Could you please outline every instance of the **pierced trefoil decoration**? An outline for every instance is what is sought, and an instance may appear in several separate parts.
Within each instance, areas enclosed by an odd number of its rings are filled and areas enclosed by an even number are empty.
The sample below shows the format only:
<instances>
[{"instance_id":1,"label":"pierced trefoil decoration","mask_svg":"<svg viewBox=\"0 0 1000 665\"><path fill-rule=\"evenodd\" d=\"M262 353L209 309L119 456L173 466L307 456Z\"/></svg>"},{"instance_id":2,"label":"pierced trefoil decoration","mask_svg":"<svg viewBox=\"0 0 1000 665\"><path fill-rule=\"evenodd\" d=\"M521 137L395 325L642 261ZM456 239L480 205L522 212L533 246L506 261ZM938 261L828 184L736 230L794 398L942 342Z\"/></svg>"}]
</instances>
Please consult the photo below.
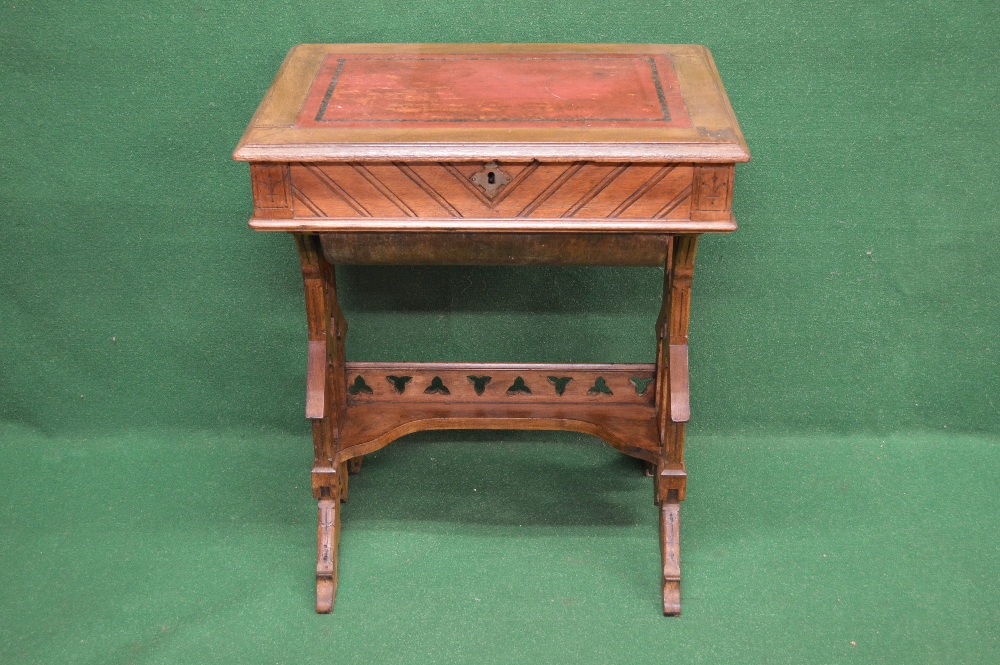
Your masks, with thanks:
<instances>
[{"instance_id":1,"label":"pierced trefoil decoration","mask_svg":"<svg viewBox=\"0 0 1000 665\"><path fill-rule=\"evenodd\" d=\"M437 394L450 395L450 390L445 385L439 376L435 376L428 387L423 392L427 394Z\"/></svg>"},{"instance_id":2,"label":"pierced trefoil decoration","mask_svg":"<svg viewBox=\"0 0 1000 665\"><path fill-rule=\"evenodd\" d=\"M362 376L358 375L355 379L352 385L348 387L348 393L351 395L357 395L362 393L367 394L373 394L372 388L367 384Z\"/></svg>"},{"instance_id":3,"label":"pierced trefoil decoration","mask_svg":"<svg viewBox=\"0 0 1000 665\"><path fill-rule=\"evenodd\" d=\"M524 380L521 376L517 376L511 386L506 391L508 395L523 394L531 394L530 388L526 385Z\"/></svg>"},{"instance_id":4,"label":"pierced trefoil decoration","mask_svg":"<svg viewBox=\"0 0 1000 665\"><path fill-rule=\"evenodd\" d=\"M397 394L403 394L405 390L407 383L412 380L412 376L402 376L388 375L386 378L388 382L392 384Z\"/></svg>"},{"instance_id":5,"label":"pierced trefoil decoration","mask_svg":"<svg viewBox=\"0 0 1000 665\"><path fill-rule=\"evenodd\" d=\"M632 377L628 380L635 386L636 394L640 395L644 394L648 386L653 380L653 378L648 378Z\"/></svg>"},{"instance_id":6,"label":"pierced trefoil decoration","mask_svg":"<svg viewBox=\"0 0 1000 665\"><path fill-rule=\"evenodd\" d=\"M593 386L588 389L588 394L601 394L612 395L613 393L603 377L597 377Z\"/></svg>"},{"instance_id":7,"label":"pierced trefoil decoration","mask_svg":"<svg viewBox=\"0 0 1000 665\"><path fill-rule=\"evenodd\" d=\"M487 384L491 381L492 377L490 376L477 376L469 375L467 378L473 383L473 387L476 395L483 395Z\"/></svg>"},{"instance_id":8,"label":"pierced trefoil decoration","mask_svg":"<svg viewBox=\"0 0 1000 665\"><path fill-rule=\"evenodd\" d=\"M572 381L572 377L565 377L549 376L548 380L554 385L556 394L562 396L566 389L568 383Z\"/></svg>"}]
</instances>

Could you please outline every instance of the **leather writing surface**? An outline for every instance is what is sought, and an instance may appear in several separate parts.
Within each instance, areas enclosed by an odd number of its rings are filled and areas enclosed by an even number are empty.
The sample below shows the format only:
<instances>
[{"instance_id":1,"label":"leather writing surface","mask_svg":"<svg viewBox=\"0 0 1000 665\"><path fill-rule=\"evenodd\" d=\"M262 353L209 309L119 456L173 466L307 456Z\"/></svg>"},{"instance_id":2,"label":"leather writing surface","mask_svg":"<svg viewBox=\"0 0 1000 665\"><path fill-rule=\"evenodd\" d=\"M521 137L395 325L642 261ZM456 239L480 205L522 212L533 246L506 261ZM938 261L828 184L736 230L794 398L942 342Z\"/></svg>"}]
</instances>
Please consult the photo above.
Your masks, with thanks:
<instances>
[{"instance_id":1,"label":"leather writing surface","mask_svg":"<svg viewBox=\"0 0 1000 665\"><path fill-rule=\"evenodd\" d=\"M521 127L691 127L690 121L670 58L660 54L612 53L579 54L555 53L461 54L371 54L331 53L324 59L294 125L301 127L428 127L452 124Z\"/></svg>"}]
</instances>

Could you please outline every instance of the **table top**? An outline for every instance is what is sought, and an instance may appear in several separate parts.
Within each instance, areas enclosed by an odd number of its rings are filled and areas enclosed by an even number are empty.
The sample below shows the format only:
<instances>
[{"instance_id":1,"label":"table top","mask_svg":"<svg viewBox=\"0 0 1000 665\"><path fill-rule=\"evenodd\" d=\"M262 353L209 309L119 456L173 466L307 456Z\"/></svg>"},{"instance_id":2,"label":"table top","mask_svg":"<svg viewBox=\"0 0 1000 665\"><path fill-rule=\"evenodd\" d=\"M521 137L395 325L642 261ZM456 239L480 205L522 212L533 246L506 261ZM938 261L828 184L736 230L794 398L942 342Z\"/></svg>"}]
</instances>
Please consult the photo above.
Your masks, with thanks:
<instances>
[{"instance_id":1,"label":"table top","mask_svg":"<svg viewBox=\"0 0 1000 665\"><path fill-rule=\"evenodd\" d=\"M726 163L749 161L749 153L708 48L695 45L579 44L304 44L291 49L233 155L243 161L409 160L424 161L494 158L513 159L580 159L614 161L676 161Z\"/></svg>"}]
</instances>

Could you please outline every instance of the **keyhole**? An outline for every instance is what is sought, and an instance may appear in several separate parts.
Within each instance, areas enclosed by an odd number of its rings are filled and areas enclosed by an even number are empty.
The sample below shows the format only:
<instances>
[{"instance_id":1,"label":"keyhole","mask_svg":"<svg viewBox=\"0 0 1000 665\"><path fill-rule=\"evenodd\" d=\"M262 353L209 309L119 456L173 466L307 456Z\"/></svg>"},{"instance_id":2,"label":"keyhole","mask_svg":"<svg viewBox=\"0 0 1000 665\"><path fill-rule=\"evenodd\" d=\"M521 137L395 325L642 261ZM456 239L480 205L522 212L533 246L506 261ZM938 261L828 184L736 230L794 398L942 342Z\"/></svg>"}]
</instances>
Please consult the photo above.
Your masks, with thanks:
<instances>
[{"instance_id":1,"label":"keyhole","mask_svg":"<svg viewBox=\"0 0 1000 665\"><path fill-rule=\"evenodd\" d=\"M495 174L493 171L489 171L487 175L487 180L488 184L495 184L496 178L495 179Z\"/></svg>"}]
</instances>

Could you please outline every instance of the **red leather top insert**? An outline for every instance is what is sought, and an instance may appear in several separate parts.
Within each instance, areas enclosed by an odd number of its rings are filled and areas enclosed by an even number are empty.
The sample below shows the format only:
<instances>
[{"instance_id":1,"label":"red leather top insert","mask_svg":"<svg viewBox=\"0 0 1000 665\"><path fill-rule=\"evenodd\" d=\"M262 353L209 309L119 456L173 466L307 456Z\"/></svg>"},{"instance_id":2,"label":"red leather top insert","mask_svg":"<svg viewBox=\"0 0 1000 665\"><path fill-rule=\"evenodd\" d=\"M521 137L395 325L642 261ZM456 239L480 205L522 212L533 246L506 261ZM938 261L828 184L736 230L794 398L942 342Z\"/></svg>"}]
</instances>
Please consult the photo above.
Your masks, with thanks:
<instances>
[{"instance_id":1,"label":"red leather top insert","mask_svg":"<svg viewBox=\"0 0 1000 665\"><path fill-rule=\"evenodd\" d=\"M670 58L662 55L620 54L527 53L523 54L425 54L411 55L333 54L325 58L295 123L298 127L363 128L424 128L458 123L469 126L552 127L691 127Z\"/></svg>"}]
</instances>

